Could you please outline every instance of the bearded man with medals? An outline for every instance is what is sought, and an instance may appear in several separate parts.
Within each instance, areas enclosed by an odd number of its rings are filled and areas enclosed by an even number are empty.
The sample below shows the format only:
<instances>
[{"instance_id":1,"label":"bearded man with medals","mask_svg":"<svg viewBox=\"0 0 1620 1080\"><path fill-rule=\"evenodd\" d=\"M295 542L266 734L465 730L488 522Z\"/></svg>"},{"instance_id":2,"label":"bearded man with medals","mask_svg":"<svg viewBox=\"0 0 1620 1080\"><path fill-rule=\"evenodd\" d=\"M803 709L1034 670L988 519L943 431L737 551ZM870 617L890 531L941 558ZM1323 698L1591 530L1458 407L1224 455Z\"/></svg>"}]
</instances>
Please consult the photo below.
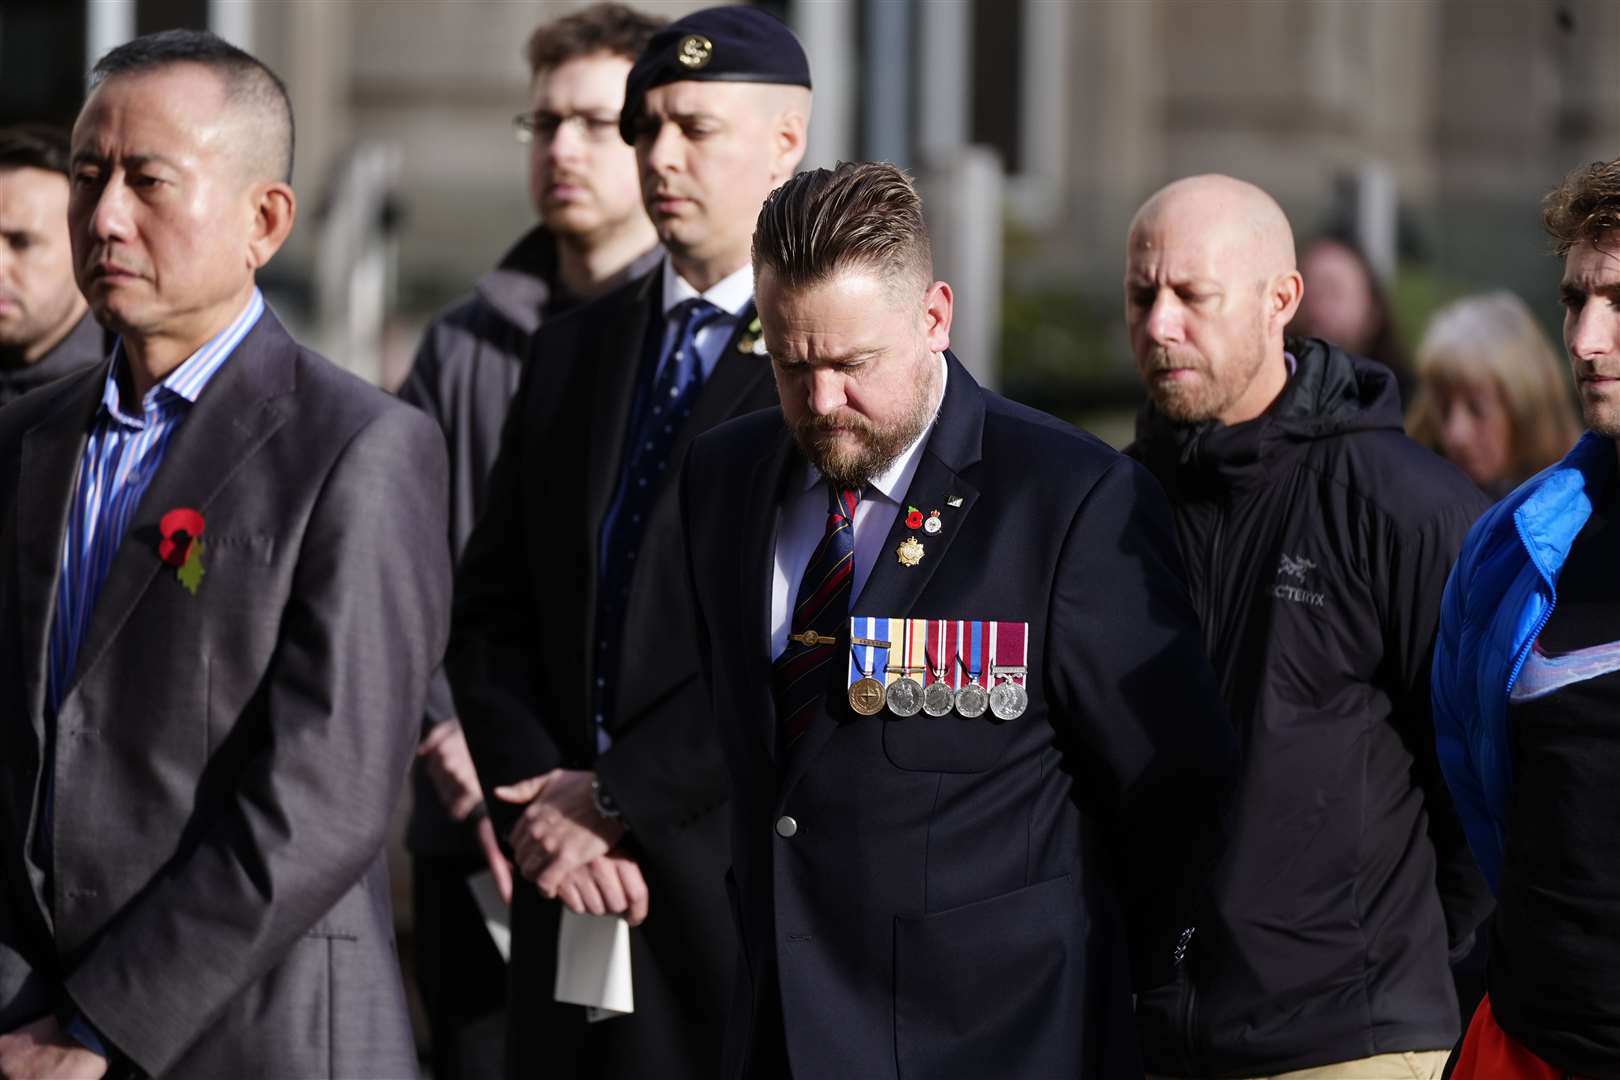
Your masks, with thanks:
<instances>
[{"instance_id":1,"label":"bearded man with medals","mask_svg":"<svg viewBox=\"0 0 1620 1080\"><path fill-rule=\"evenodd\" d=\"M1131 993L1170 981L1191 940L1190 918L1222 841L1219 820L1237 755L1202 648L1162 493L1142 469L1087 434L981 389L948 350L953 290L936 279L919 197L902 171L864 163L797 175L766 201L753 236L757 302L781 405L727 423L695 440L679 492L698 644L733 785L731 895L743 941L722 1077L1140 1076Z\"/></svg>"}]
</instances>

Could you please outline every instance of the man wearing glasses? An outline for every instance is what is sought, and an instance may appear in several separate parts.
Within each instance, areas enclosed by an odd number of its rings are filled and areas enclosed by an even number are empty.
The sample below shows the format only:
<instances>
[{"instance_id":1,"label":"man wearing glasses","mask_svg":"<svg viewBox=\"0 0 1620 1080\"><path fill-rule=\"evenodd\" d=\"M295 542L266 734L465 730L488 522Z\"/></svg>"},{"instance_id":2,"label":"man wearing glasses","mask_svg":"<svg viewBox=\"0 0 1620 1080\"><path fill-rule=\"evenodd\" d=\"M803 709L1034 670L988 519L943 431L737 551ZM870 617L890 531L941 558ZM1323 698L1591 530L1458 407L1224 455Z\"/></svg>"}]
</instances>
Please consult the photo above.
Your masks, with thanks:
<instances>
[{"instance_id":1,"label":"man wearing glasses","mask_svg":"<svg viewBox=\"0 0 1620 1080\"><path fill-rule=\"evenodd\" d=\"M532 339L541 324L586 300L655 269L658 237L642 206L634 150L622 141L618 127L628 73L634 60L664 21L611 2L541 25L527 42L532 109L515 117L516 136L528 146L531 200L541 219L465 297L430 324L400 396L435 416L445 433L451 458L450 540L458 554L481 510L484 481L497 449L500 428ZM467 877L488 864L502 893L509 896L511 876L484 810L478 780L442 673L430 695L415 780L415 802L408 839L413 856L417 971L431 1030L435 1077L494 1076L499 1070L506 991L506 974L467 885Z\"/></svg>"}]
</instances>

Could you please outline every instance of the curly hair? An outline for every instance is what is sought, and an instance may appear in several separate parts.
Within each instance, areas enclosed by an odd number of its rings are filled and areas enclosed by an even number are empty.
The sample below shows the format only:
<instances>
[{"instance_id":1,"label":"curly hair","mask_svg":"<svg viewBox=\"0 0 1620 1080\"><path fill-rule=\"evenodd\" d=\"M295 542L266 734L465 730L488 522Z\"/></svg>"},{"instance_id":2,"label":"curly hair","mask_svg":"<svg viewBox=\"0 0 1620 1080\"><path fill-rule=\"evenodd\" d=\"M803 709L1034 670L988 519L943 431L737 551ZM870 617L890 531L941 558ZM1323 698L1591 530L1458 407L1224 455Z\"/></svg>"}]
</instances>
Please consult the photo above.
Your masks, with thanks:
<instances>
[{"instance_id":1,"label":"curly hair","mask_svg":"<svg viewBox=\"0 0 1620 1080\"><path fill-rule=\"evenodd\" d=\"M1544 227L1554 240L1557 254L1561 257L1580 244L1596 240L1605 233L1620 227L1620 158L1615 160L1594 162L1571 171L1560 186L1546 196L1543 205Z\"/></svg>"}]
</instances>

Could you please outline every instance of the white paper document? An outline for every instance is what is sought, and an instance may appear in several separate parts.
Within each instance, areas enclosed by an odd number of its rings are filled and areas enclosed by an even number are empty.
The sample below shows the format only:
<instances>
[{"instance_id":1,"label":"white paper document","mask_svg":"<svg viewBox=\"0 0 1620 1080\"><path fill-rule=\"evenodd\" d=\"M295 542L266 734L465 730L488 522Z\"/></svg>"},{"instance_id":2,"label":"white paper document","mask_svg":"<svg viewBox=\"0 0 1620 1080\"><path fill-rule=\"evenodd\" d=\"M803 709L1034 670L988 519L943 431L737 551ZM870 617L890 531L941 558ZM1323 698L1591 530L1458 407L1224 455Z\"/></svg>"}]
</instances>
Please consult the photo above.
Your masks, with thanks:
<instances>
[{"instance_id":1,"label":"white paper document","mask_svg":"<svg viewBox=\"0 0 1620 1080\"><path fill-rule=\"evenodd\" d=\"M565 908L561 911L554 996L556 1001L586 1006L588 1020L595 1021L632 1013L634 1009L628 922L623 917L579 915Z\"/></svg>"},{"instance_id":2,"label":"white paper document","mask_svg":"<svg viewBox=\"0 0 1620 1080\"><path fill-rule=\"evenodd\" d=\"M492 873L486 870L468 878L468 884L485 923L486 929L503 960L509 961L510 947L510 908L502 899Z\"/></svg>"}]
</instances>

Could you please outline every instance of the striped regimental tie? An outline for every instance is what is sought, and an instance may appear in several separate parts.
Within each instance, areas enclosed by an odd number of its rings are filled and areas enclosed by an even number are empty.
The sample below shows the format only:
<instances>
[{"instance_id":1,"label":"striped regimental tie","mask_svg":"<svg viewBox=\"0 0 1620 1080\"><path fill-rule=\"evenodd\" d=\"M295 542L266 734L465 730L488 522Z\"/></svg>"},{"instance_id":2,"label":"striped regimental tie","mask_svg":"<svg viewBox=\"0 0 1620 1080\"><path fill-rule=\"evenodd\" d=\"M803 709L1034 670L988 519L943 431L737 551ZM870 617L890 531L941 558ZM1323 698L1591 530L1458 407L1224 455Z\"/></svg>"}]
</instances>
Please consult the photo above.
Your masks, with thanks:
<instances>
[{"instance_id":1,"label":"striped regimental tie","mask_svg":"<svg viewBox=\"0 0 1620 1080\"><path fill-rule=\"evenodd\" d=\"M835 662L847 655L848 641L840 636L847 629L854 565L854 518L861 494L855 490L840 490L827 482L829 510L825 534L808 563L797 592L787 647L773 664L772 687L779 722L778 733L781 747L788 747L810 726L818 700L826 693L829 668L842 673L846 666Z\"/></svg>"}]
</instances>

